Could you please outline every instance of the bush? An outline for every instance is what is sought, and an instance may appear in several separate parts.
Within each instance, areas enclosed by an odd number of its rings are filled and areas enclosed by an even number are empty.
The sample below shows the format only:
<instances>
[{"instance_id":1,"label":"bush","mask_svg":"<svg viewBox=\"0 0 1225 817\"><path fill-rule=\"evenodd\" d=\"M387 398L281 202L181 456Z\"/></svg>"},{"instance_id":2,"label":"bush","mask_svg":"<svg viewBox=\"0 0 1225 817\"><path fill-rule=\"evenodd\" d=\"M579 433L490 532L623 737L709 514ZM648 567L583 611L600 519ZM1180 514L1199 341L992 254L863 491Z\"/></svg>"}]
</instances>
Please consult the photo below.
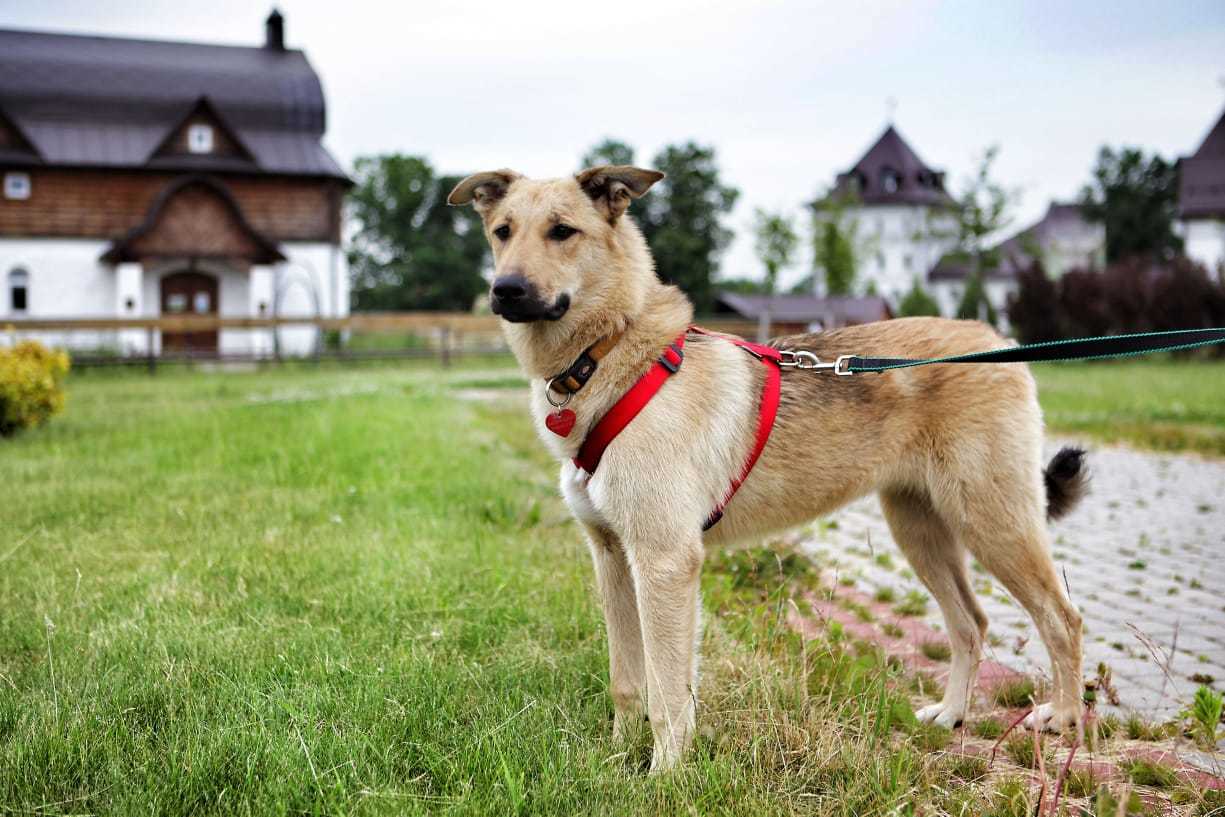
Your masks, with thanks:
<instances>
[{"instance_id":1,"label":"bush","mask_svg":"<svg viewBox=\"0 0 1225 817\"><path fill-rule=\"evenodd\" d=\"M940 317L940 312L938 304L932 296L922 287L917 276L913 282L913 286L900 302L898 313L899 317L924 316Z\"/></svg>"},{"instance_id":2,"label":"bush","mask_svg":"<svg viewBox=\"0 0 1225 817\"><path fill-rule=\"evenodd\" d=\"M62 384L70 366L68 354L59 350L50 350L36 341L23 341L10 348L0 348L0 436L9 436L19 430L39 426L63 409L65 400Z\"/></svg>"},{"instance_id":3,"label":"bush","mask_svg":"<svg viewBox=\"0 0 1225 817\"><path fill-rule=\"evenodd\" d=\"M1183 256L1161 263L1135 258L1113 264L1103 270L1072 269L1056 281L1049 280L1038 263L1018 275L1018 290L1009 301L1008 314L1019 339L1027 343L1107 335L1182 329L1212 328L1225 324L1225 283Z\"/></svg>"}]
</instances>

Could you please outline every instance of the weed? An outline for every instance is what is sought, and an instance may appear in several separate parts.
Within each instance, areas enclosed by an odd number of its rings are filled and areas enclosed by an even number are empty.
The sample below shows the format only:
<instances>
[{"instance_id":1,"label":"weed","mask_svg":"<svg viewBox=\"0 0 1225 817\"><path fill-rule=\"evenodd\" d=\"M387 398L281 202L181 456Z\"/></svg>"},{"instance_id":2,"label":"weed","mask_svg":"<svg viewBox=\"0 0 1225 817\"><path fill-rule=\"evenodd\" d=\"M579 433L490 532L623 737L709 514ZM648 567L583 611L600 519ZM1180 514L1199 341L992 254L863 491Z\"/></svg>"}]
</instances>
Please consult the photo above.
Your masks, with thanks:
<instances>
[{"instance_id":1,"label":"weed","mask_svg":"<svg viewBox=\"0 0 1225 817\"><path fill-rule=\"evenodd\" d=\"M1167 789L1175 786L1178 782L1177 774L1168 766L1145 759L1133 759L1120 763L1119 767L1134 784L1156 788Z\"/></svg>"},{"instance_id":2,"label":"weed","mask_svg":"<svg viewBox=\"0 0 1225 817\"><path fill-rule=\"evenodd\" d=\"M1003 734L1004 726L1000 721L994 718L985 718L974 723L971 728L972 733L977 737L990 740L998 739Z\"/></svg>"},{"instance_id":3,"label":"weed","mask_svg":"<svg viewBox=\"0 0 1225 817\"><path fill-rule=\"evenodd\" d=\"M945 767L949 774L964 781L971 782L978 781L987 776L989 769L986 761L982 758L964 755L956 755L946 762Z\"/></svg>"},{"instance_id":4,"label":"weed","mask_svg":"<svg viewBox=\"0 0 1225 817\"><path fill-rule=\"evenodd\" d=\"M1206 749L1214 749L1220 739L1223 704L1223 695L1205 685L1198 688L1186 715L1191 719L1192 731L1197 741Z\"/></svg>"},{"instance_id":5,"label":"weed","mask_svg":"<svg viewBox=\"0 0 1225 817\"><path fill-rule=\"evenodd\" d=\"M920 652L930 660L944 662L950 660L951 656L951 648L948 642L944 640L931 640L920 643Z\"/></svg>"},{"instance_id":6,"label":"weed","mask_svg":"<svg viewBox=\"0 0 1225 817\"><path fill-rule=\"evenodd\" d=\"M896 597L896 594L893 588L884 586L877 589L874 595L875 601L888 604L893 603Z\"/></svg>"},{"instance_id":7,"label":"weed","mask_svg":"<svg viewBox=\"0 0 1225 817\"><path fill-rule=\"evenodd\" d=\"M908 592L904 598L897 604L893 608L895 613L902 616L921 616L925 614L927 610L928 600L927 596L918 590L913 590Z\"/></svg>"},{"instance_id":8,"label":"weed","mask_svg":"<svg viewBox=\"0 0 1225 817\"><path fill-rule=\"evenodd\" d=\"M997 705L1009 708L1017 708L1032 705L1036 692L1035 684L1031 678L1021 678L1003 682L997 686L993 692L993 699Z\"/></svg>"},{"instance_id":9,"label":"weed","mask_svg":"<svg viewBox=\"0 0 1225 817\"><path fill-rule=\"evenodd\" d=\"M1091 767L1083 769L1078 769L1070 771L1065 779L1065 793L1068 797L1085 798L1092 796L1098 787L1099 782Z\"/></svg>"}]
</instances>

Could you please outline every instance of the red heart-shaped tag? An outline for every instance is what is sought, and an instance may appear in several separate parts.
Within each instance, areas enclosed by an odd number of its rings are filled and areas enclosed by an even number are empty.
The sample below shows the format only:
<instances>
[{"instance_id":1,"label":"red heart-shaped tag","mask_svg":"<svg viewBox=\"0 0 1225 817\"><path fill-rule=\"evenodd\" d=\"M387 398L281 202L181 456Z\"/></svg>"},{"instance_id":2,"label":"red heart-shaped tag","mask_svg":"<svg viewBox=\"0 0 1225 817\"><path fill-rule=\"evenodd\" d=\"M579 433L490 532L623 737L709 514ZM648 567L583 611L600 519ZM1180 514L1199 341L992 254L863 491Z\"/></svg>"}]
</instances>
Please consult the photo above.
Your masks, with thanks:
<instances>
[{"instance_id":1,"label":"red heart-shaped tag","mask_svg":"<svg viewBox=\"0 0 1225 817\"><path fill-rule=\"evenodd\" d=\"M576 416L574 412L569 409L561 409L546 416L545 423L547 428L555 434L562 437L567 437L574 427L576 420Z\"/></svg>"}]
</instances>

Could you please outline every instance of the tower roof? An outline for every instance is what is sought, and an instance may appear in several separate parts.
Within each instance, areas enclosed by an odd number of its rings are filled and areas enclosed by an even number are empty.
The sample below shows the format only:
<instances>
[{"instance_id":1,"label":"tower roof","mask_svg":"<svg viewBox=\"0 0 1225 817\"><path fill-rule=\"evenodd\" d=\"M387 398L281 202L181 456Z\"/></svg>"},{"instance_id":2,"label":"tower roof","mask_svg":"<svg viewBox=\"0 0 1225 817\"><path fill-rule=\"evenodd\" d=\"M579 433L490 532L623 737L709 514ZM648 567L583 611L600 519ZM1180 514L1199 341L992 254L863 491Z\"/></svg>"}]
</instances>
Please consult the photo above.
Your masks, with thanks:
<instances>
[{"instance_id":1,"label":"tower roof","mask_svg":"<svg viewBox=\"0 0 1225 817\"><path fill-rule=\"evenodd\" d=\"M849 171L838 175L832 196L840 197L853 196L864 204L873 205L898 204L940 206L949 206L954 203L944 188L944 173L927 166L893 126L889 125L877 140Z\"/></svg>"},{"instance_id":2,"label":"tower roof","mask_svg":"<svg viewBox=\"0 0 1225 817\"><path fill-rule=\"evenodd\" d=\"M1225 217L1225 111L1218 120L1192 156L1180 159L1179 188L1179 213L1182 218L1211 217Z\"/></svg>"}]
</instances>

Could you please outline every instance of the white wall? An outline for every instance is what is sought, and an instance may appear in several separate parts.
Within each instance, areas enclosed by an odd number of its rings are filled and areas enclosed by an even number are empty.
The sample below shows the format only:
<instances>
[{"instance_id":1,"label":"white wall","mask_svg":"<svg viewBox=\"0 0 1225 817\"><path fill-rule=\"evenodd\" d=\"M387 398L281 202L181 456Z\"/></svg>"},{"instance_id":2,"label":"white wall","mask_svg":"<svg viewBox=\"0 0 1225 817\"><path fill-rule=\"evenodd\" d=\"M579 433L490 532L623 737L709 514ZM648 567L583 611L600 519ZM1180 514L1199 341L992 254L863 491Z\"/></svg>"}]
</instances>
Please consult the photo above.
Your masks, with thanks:
<instances>
[{"instance_id":1,"label":"white wall","mask_svg":"<svg viewBox=\"0 0 1225 817\"><path fill-rule=\"evenodd\" d=\"M116 299L116 278L114 268L99 261L110 242L95 240L18 238L0 238L0 325L5 317L60 318L110 317L114 314ZM31 335L48 344L73 348L118 348L119 340L114 332L48 333ZM28 272L27 311L19 314L12 310L9 282L9 271L19 267Z\"/></svg>"},{"instance_id":2,"label":"white wall","mask_svg":"<svg viewBox=\"0 0 1225 817\"><path fill-rule=\"evenodd\" d=\"M1225 220L1217 219L1195 219L1182 222L1182 227L1186 255L1193 260L1204 265L1210 272L1214 272L1225 263Z\"/></svg>"},{"instance_id":3,"label":"white wall","mask_svg":"<svg viewBox=\"0 0 1225 817\"><path fill-rule=\"evenodd\" d=\"M155 317L160 314L160 281L163 276L188 268L187 259L169 259L152 263L108 265L98 260L110 245L108 241L57 239L0 239L0 325L5 317L77 318L138 316ZM262 303L266 315L272 316L279 296L279 312L283 315L342 317L349 314L349 285L347 263L341 248L324 242L286 242L280 247L288 260L273 266L254 266L248 273L214 261L196 261L195 269L219 278L219 314L224 317L259 317ZM108 349L137 354L146 354L147 337L143 329L117 332L32 333L48 344L78 349ZM273 347L271 330L222 330L218 341L222 354L271 354ZM290 327L280 330L281 352L292 356L314 352L317 333L313 327ZM17 267L28 271L28 310L18 315L11 310L8 273Z\"/></svg>"},{"instance_id":4,"label":"white wall","mask_svg":"<svg viewBox=\"0 0 1225 817\"><path fill-rule=\"evenodd\" d=\"M948 215L932 208L920 205L867 205L848 209L843 216L843 224L855 223L856 289L863 292L872 282L878 294L886 298L895 307L910 289L916 276L925 285L927 273L943 255L954 247L956 242L956 224ZM824 282L817 276L818 295L823 293Z\"/></svg>"}]
</instances>

